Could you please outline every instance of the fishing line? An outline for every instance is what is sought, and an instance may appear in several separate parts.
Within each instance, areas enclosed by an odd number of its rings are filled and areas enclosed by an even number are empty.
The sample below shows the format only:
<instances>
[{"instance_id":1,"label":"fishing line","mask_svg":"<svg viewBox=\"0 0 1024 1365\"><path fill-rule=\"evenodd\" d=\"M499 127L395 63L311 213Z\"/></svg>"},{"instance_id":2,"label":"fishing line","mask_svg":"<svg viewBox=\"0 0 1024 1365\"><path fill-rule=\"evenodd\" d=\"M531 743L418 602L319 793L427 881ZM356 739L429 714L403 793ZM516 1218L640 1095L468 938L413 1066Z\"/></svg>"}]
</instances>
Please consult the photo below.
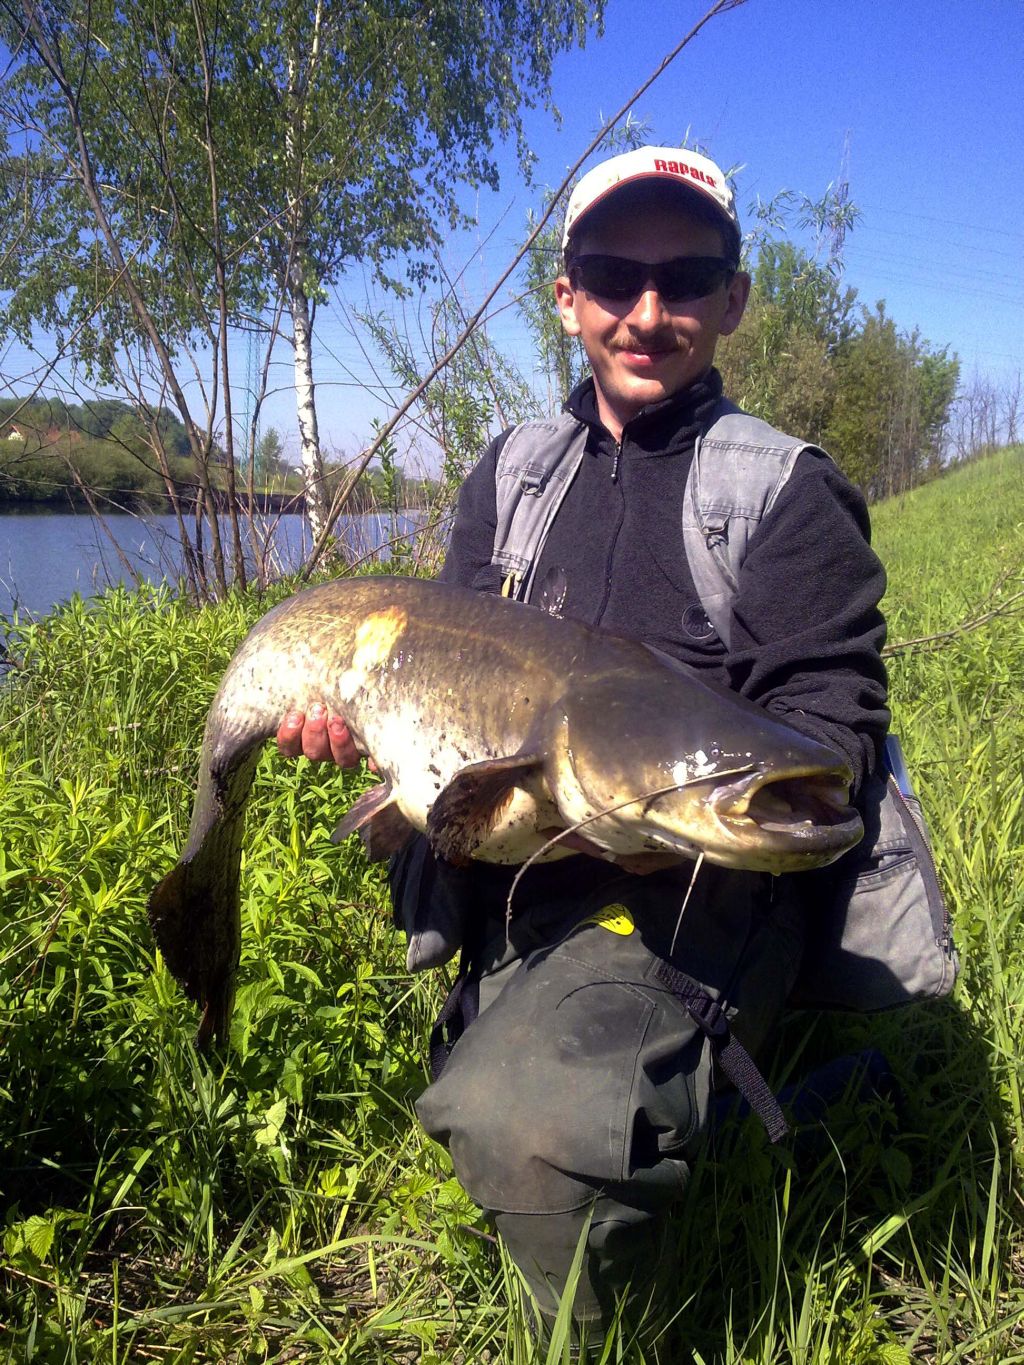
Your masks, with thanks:
<instances>
[{"instance_id":1,"label":"fishing line","mask_svg":"<svg viewBox=\"0 0 1024 1365\"><path fill-rule=\"evenodd\" d=\"M696 860L689 885L680 909L670 948L669 959L673 957L675 951L679 930L699 871L704 861L705 855L702 849Z\"/></svg>"},{"instance_id":2,"label":"fishing line","mask_svg":"<svg viewBox=\"0 0 1024 1365\"><path fill-rule=\"evenodd\" d=\"M601 810L560 831L533 853L518 869L509 890L506 903L506 944L509 940L509 932L512 913L512 901L519 882L526 870L567 837L593 822L607 815L639 802L647 802L668 794L715 779L746 774L756 770L756 765L748 764L737 768L698 776L629 798ZM698 856L694 877L704 858L703 850ZM683 911L689 898L689 890L683 905ZM691 877L691 890L694 881Z\"/></svg>"}]
</instances>

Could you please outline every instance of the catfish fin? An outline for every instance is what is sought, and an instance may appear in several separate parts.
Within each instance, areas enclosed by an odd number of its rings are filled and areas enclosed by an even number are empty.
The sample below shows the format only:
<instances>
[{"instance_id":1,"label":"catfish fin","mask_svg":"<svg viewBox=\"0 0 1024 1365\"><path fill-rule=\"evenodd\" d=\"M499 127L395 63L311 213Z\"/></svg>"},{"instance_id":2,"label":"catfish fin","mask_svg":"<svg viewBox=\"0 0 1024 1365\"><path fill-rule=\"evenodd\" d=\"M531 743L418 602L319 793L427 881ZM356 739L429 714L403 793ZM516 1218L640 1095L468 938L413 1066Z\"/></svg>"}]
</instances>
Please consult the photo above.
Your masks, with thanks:
<instances>
[{"instance_id":1,"label":"catfish fin","mask_svg":"<svg viewBox=\"0 0 1024 1365\"><path fill-rule=\"evenodd\" d=\"M390 782L386 781L372 788L359 797L339 824L331 837L332 843L339 843L351 833L358 831L369 861L384 861L401 848L415 830L399 809Z\"/></svg>"},{"instance_id":2,"label":"catfish fin","mask_svg":"<svg viewBox=\"0 0 1024 1365\"><path fill-rule=\"evenodd\" d=\"M494 826L511 798L514 788L538 768L544 759L542 754L521 752L511 756L474 763L460 770L439 794L432 806L427 819L427 833L433 851L450 862L464 866Z\"/></svg>"},{"instance_id":3,"label":"catfish fin","mask_svg":"<svg viewBox=\"0 0 1024 1365\"><path fill-rule=\"evenodd\" d=\"M234 1000L234 971L212 984L195 1038L195 1046L200 1053L207 1053L215 1041L224 1044L228 1042L230 1021Z\"/></svg>"},{"instance_id":4,"label":"catfish fin","mask_svg":"<svg viewBox=\"0 0 1024 1365\"><path fill-rule=\"evenodd\" d=\"M389 780L375 785L358 797L347 813L339 823L331 837L331 842L337 844L372 820L375 815L394 800L394 793Z\"/></svg>"},{"instance_id":5,"label":"catfish fin","mask_svg":"<svg viewBox=\"0 0 1024 1365\"><path fill-rule=\"evenodd\" d=\"M235 825L214 824L191 856L186 856L156 885L148 901L148 915L156 943L168 969L191 999L205 1008L195 1043L205 1053L214 1040L227 1043L234 992L234 979L240 953L240 930L238 884L239 849Z\"/></svg>"},{"instance_id":6,"label":"catfish fin","mask_svg":"<svg viewBox=\"0 0 1024 1365\"><path fill-rule=\"evenodd\" d=\"M594 843L575 830L567 832L564 827L550 827L540 831L541 836L546 839L553 839L557 837L562 847L596 858L608 861L612 860L612 855L604 848Z\"/></svg>"},{"instance_id":7,"label":"catfish fin","mask_svg":"<svg viewBox=\"0 0 1024 1365\"><path fill-rule=\"evenodd\" d=\"M372 862L385 861L400 850L416 831L414 827L402 813L395 802L384 806L359 828L359 832L367 859Z\"/></svg>"}]
</instances>

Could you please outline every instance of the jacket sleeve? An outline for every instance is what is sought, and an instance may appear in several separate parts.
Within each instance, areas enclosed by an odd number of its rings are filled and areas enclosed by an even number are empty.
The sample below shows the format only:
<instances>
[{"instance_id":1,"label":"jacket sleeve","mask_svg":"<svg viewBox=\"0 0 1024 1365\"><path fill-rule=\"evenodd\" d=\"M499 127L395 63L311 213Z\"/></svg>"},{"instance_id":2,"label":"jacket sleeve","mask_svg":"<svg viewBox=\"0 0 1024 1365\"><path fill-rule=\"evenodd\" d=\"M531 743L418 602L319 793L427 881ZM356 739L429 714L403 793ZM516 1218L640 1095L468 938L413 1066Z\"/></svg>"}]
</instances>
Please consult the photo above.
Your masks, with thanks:
<instances>
[{"instance_id":1,"label":"jacket sleeve","mask_svg":"<svg viewBox=\"0 0 1024 1365\"><path fill-rule=\"evenodd\" d=\"M740 574L733 610L732 643L726 666L730 686L788 720L794 727L841 750L849 759L855 773L854 791L877 764L889 721L886 675L881 653L886 628L879 604L885 589L885 571L870 545L870 524L863 496L821 451L802 452L789 482L752 537Z\"/></svg>"},{"instance_id":2,"label":"jacket sleeve","mask_svg":"<svg viewBox=\"0 0 1024 1365\"><path fill-rule=\"evenodd\" d=\"M390 859L388 873L395 926L407 933L407 971L416 972L446 963L458 952L464 941L466 920L472 900L472 875L468 869L457 868L435 857L424 834L416 834Z\"/></svg>"},{"instance_id":3,"label":"jacket sleeve","mask_svg":"<svg viewBox=\"0 0 1024 1365\"><path fill-rule=\"evenodd\" d=\"M465 480L460 490L448 552L439 576L441 581L482 591L500 592L501 576L499 568L491 562L497 523L496 496L496 467L498 456L512 428L493 441Z\"/></svg>"}]
</instances>

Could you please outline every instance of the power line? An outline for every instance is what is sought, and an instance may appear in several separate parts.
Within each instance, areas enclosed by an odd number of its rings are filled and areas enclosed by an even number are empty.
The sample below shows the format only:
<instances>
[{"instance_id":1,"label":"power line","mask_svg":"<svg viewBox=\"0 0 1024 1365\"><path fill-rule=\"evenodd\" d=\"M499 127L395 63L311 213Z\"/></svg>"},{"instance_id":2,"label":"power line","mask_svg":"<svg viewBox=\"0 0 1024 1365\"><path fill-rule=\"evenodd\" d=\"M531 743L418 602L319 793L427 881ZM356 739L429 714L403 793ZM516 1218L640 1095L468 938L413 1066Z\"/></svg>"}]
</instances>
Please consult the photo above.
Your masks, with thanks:
<instances>
[{"instance_id":1,"label":"power line","mask_svg":"<svg viewBox=\"0 0 1024 1365\"><path fill-rule=\"evenodd\" d=\"M904 264L916 269L940 272L945 276L953 276L968 280L976 280L1018 287L1023 283L1020 274L1013 274L980 268L965 269L960 266L930 261L919 256L910 256L862 247L851 247L847 253L847 259L869 258L886 261L895 265Z\"/></svg>"},{"instance_id":2,"label":"power line","mask_svg":"<svg viewBox=\"0 0 1024 1365\"><path fill-rule=\"evenodd\" d=\"M948 283L917 279L904 274L888 274L869 265L868 270L869 278L873 277L906 286L912 289L927 289L940 291L948 296L952 293L990 300L1016 310L1024 308L1024 297L993 293L981 290L970 289L959 283L952 289Z\"/></svg>"},{"instance_id":3,"label":"power line","mask_svg":"<svg viewBox=\"0 0 1024 1365\"><path fill-rule=\"evenodd\" d=\"M915 218L926 221L1004 236L1017 240L1024 241L1024 233L973 223L905 210L894 209L887 206L859 203L858 207L875 212L887 213L895 216Z\"/></svg>"},{"instance_id":4,"label":"power line","mask_svg":"<svg viewBox=\"0 0 1024 1365\"><path fill-rule=\"evenodd\" d=\"M968 297L988 300L1019 312L1024 306L1024 298L992 293L987 291L971 289L958 284L952 291L949 285L910 277L906 275L891 274L869 267L866 276L868 280L876 279L901 285L911 290L925 289L944 293L948 298L952 292L958 297ZM858 292L862 293L866 292L866 286L858 285Z\"/></svg>"},{"instance_id":5,"label":"power line","mask_svg":"<svg viewBox=\"0 0 1024 1365\"><path fill-rule=\"evenodd\" d=\"M1005 251L976 243L936 236L932 234L908 232L904 229L887 229L874 224L861 223L857 230L861 236L876 233L898 237L904 240L915 240L927 242L933 245L947 247L952 249L963 248L1020 262L1020 251ZM854 237L854 245L861 237Z\"/></svg>"}]
</instances>

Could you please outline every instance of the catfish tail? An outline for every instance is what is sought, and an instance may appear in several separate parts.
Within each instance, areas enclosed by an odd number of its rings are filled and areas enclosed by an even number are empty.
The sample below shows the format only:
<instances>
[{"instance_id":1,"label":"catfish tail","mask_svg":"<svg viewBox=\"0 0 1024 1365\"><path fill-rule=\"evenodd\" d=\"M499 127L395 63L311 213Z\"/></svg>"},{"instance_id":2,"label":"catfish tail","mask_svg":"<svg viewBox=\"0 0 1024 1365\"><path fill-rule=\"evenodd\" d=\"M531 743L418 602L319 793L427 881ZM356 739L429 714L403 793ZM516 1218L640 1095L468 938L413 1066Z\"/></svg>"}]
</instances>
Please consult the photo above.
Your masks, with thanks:
<instances>
[{"instance_id":1,"label":"catfish tail","mask_svg":"<svg viewBox=\"0 0 1024 1365\"><path fill-rule=\"evenodd\" d=\"M148 901L148 917L158 946L170 971L189 997L204 1009L196 1040L197 1046L205 1051L212 1040L226 1042L234 993L234 979L240 955L240 864L244 811L258 756L256 748L234 756L222 775L204 770L197 796L188 845L178 864L157 884Z\"/></svg>"}]
</instances>

